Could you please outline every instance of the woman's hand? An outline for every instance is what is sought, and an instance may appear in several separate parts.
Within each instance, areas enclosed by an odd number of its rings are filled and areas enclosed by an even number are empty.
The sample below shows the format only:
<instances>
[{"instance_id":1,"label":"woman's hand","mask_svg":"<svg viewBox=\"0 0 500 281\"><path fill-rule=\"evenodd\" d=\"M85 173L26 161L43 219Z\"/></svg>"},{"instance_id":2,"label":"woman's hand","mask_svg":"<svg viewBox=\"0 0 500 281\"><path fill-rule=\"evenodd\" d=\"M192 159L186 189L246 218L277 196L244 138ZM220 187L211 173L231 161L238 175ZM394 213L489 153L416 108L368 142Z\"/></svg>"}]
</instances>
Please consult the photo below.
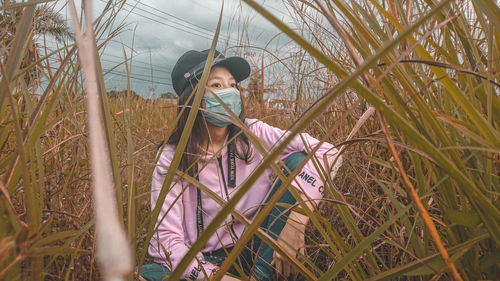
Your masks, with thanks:
<instances>
[{"instance_id":1,"label":"woman's hand","mask_svg":"<svg viewBox=\"0 0 500 281\"><path fill-rule=\"evenodd\" d=\"M279 237L278 242L292 257L297 255L297 250L303 255L305 251L305 230L310 217L292 211ZM276 270L276 274L285 278L285 280L289 280L289 277L298 273L295 267L289 264L288 261L275 251L273 257L273 261Z\"/></svg>"}]
</instances>

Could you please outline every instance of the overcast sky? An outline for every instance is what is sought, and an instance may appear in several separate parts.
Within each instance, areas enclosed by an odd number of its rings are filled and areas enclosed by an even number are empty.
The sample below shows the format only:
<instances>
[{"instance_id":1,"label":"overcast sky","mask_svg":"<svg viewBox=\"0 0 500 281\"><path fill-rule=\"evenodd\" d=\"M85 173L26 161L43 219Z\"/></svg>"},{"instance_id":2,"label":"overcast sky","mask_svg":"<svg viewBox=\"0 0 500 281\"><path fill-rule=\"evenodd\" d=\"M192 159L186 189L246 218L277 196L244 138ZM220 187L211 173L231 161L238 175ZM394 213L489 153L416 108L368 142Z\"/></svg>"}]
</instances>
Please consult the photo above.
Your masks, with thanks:
<instances>
[{"instance_id":1,"label":"overcast sky","mask_svg":"<svg viewBox=\"0 0 500 281\"><path fill-rule=\"evenodd\" d=\"M132 90L146 97L167 92L173 92L171 85L170 72L177 59L185 52L192 49L203 50L210 47L222 4L221 0L128 0L126 4L120 11L116 23L124 22L125 27L119 35L102 51L101 61L104 71L109 70L123 60L122 42L125 47L129 56L134 36L134 58L132 67L131 82ZM257 48L246 48L245 54L235 47L242 45L260 47L265 47L278 32L275 27L245 4L238 0L225 0L223 17L218 49L227 55L233 55L238 51L250 61L252 56L263 52ZM124 67L118 67L105 76L107 89L122 89L126 87L125 71ZM291 23L291 19L287 15L287 11L281 0L258 1L283 21ZM272 40L271 44L273 48L289 44L290 40L282 36ZM95 17L102 12L104 5L104 0L94 0ZM64 9L60 12L69 19L69 13Z\"/></svg>"}]
</instances>

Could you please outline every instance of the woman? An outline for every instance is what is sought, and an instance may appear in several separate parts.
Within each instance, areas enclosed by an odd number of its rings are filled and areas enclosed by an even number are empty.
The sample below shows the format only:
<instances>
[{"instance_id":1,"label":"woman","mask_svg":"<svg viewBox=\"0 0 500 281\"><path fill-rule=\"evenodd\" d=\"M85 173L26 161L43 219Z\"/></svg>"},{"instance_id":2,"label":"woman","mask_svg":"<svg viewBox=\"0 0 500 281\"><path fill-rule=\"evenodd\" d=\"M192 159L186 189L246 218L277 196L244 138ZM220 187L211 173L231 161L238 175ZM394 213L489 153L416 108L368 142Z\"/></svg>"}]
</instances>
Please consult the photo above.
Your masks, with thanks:
<instances>
[{"instance_id":1,"label":"woman","mask_svg":"<svg viewBox=\"0 0 500 281\"><path fill-rule=\"evenodd\" d=\"M237 125L233 123L230 115L213 95L217 95L241 120L256 137L269 147L277 143L285 132L254 119L245 118L238 83L247 78L250 73L250 66L245 59L238 57L226 58L216 50L212 69L209 74L201 109L198 113L184 153L178 169L195 178L225 200L229 200L231 195L259 164L263 157ZM149 253L155 260L156 264L144 265L141 270L141 276L148 280L161 280L161 276L167 275L180 261L198 236L221 208L215 201L182 178L175 178L163 204L157 223L158 229L150 243ZM208 241L204 248L191 263L184 273L184 278L195 280L208 278L220 266L231 249L245 230L244 224L229 215L225 222ZM201 76L210 50L200 51L189 51L180 57L172 71L172 80L174 89L179 98L179 105L192 105L191 94ZM272 264L282 265L275 252L255 235L237 261L238 266L254 280L269 280L275 272ZM280 180L274 181L272 177L272 171L269 167L254 183L250 189L236 206L236 210L249 219L254 217L259 209L281 184ZM176 129L163 148L153 175L151 199L152 208L156 205L161 188L189 114L188 106L181 115ZM312 161L307 161L292 184L304 197L315 199L322 198L323 183ZM279 157L292 172L305 158L306 149L314 148L320 142L307 134L295 137ZM290 212L284 212L286 208L276 206L260 227L276 240L285 225L289 226L292 222L286 219ZM284 234L293 234L288 242L298 247L304 244L304 234L307 217L299 216L300 231L288 231ZM331 160L337 151L329 144L323 143L315 154L322 160L325 153ZM295 204L295 199L288 190L278 201L287 204ZM238 275L237 270L233 266L229 272Z\"/></svg>"}]
</instances>

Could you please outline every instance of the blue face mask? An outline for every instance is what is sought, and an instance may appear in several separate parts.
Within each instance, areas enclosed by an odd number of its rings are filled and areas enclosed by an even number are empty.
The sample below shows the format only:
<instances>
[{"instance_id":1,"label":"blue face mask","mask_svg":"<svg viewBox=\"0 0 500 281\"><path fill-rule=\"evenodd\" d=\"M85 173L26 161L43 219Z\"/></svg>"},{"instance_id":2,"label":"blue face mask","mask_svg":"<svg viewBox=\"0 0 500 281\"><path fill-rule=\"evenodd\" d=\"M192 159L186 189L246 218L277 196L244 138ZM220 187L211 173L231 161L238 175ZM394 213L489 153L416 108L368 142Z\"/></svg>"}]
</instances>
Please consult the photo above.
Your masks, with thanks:
<instances>
[{"instance_id":1,"label":"blue face mask","mask_svg":"<svg viewBox=\"0 0 500 281\"><path fill-rule=\"evenodd\" d=\"M231 124L231 122L223 118L212 113L212 112L222 116L232 121L232 118L228 112L224 108L213 95L217 95L220 99L235 115L239 116L242 110L242 102L239 91L235 88L225 88L227 89L218 90L213 93L209 92L205 93L204 97L205 103L205 107L206 111L203 112L205 118L209 123L218 127L225 127Z\"/></svg>"}]
</instances>

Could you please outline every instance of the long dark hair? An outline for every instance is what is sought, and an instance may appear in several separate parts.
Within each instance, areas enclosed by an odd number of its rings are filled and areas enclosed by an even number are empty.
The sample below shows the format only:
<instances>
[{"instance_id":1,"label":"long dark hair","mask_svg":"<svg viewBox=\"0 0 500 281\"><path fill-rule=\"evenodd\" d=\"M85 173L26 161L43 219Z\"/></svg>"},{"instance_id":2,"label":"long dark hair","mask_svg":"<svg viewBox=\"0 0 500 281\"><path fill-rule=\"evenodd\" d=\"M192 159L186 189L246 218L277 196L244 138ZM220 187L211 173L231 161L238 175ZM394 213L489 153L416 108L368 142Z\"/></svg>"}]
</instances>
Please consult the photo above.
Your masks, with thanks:
<instances>
[{"instance_id":1,"label":"long dark hair","mask_svg":"<svg viewBox=\"0 0 500 281\"><path fill-rule=\"evenodd\" d=\"M198 170L196 163L202 155L201 147L203 144L203 140L208 140L209 136L208 129L202 111L198 111L184 152L180 161L179 170L184 172L193 177L195 176ZM194 98L192 93L197 84L190 84L183 91L179 98L178 114L181 114L176 127L174 131L167 141L167 144L174 145L178 144L184 128L187 122L188 117ZM252 158L252 149L247 136L241 132L241 128L231 123L228 127L228 139L230 140L235 139L226 145L233 146L236 157L243 160L247 163L251 162ZM244 105L242 105L242 111L239 117L241 121L245 121L245 114Z\"/></svg>"}]
</instances>

